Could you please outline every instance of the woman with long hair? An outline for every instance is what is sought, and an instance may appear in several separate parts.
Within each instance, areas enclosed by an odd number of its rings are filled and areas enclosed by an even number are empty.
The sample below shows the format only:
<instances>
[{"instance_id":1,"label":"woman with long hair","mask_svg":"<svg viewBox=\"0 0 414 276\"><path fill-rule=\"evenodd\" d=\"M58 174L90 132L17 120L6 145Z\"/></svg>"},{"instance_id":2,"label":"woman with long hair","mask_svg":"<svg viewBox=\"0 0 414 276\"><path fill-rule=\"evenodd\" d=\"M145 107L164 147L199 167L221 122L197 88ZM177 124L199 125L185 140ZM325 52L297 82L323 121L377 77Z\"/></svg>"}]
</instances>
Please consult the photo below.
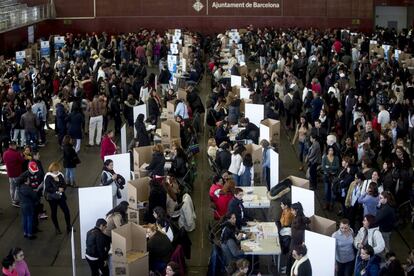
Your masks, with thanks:
<instances>
[{"instance_id":1,"label":"woman with long hair","mask_svg":"<svg viewBox=\"0 0 414 276\"><path fill-rule=\"evenodd\" d=\"M27 263L26 262L24 259L24 253L22 249L18 247L14 247L16 248L12 248L9 253L9 256L12 256L15 261L15 271L16 271L18 276L30 276L30 274Z\"/></svg>"},{"instance_id":2,"label":"woman with long hair","mask_svg":"<svg viewBox=\"0 0 414 276\"><path fill-rule=\"evenodd\" d=\"M253 163L252 156L250 153L246 153L243 158L243 160L240 166L240 168L238 172L239 180L239 185L237 186L254 186L254 168Z\"/></svg>"},{"instance_id":3,"label":"woman with long hair","mask_svg":"<svg viewBox=\"0 0 414 276\"><path fill-rule=\"evenodd\" d=\"M63 166L65 169L65 173L66 185L74 187L76 187L75 177L75 173L76 165L80 163L80 160L73 146L73 142L72 138L68 135L65 135L62 142L63 152Z\"/></svg>"},{"instance_id":4,"label":"woman with long hair","mask_svg":"<svg viewBox=\"0 0 414 276\"><path fill-rule=\"evenodd\" d=\"M104 161L105 156L117 154L117 146L113 140L114 135L114 131L112 130L108 130L104 136L101 143L101 147L100 156L102 161Z\"/></svg>"},{"instance_id":5,"label":"woman with long hair","mask_svg":"<svg viewBox=\"0 0 414 276\"><path fill-rule=\"evenodd\" d=\"M376 255L380 254L384 251L385 247L385 243L378 226L376 226L375 221L375 216L369 214L365 215L362 223L363 225L359 230L354 240L354 245L357 250L359 250L368 244L373 247L374 252Z\"/></svg>"},{"instance_id":6,"label":"woman with long hair","mask_svg":"<svg viewBox=\"0 0 414 276\"><path fill-rule=\"evenodd\" d=\"M114 161L110 159L106 159L104 163L101 175L101 184L102 186L106 186L111 185L112 188L113 206L116 206L118 196L119 188L118 184L117 183L118 174L116 174L113 168L114 167L113 162Z\"/></svg>"},{"instance_id":7,"label":"woman with long hair","mask_svg":"<svg viewBox=\"0 0 414 276\"><path fill-rule=\"evenodd\" d=\"M174 239L174 234L171 225L171 223L164 209L163 208L158 206L159 207L155 207L153 211L153 215L156 220L156 224L159 230L163 233L169 238L172 243Z\"/></svg>"},{"instance_id":8,"label":"woman with long hair","mask_svg":"<svg viewBox=\"0 0 414 276\"><path fill-rule=\"evenodd\" d=\"M111 231L127 223L128 223L128 216L127 212L129 207L129 203L126 201L122 201L115 207L108 212L105 219L107 222L107 228L102 232L106 235L110 238L111 238Z\"/></svg>"},{"instance_id":9,"label":"woman with long hair","mask_svg":"<svg viewBox=\"0 0 414 276\"><path fill-rule=\"evenodd\" d=\"M296 141L297 138L298 140L299 154L299 160L301 163L301 167L298 169L302 171L304 166L303 161L304 163L304 157L306 156L308 148L309 148L309 140L311 125L307 122L306 115L301 115L300 118L299 122L296 128L295 134L292 140L292 145L294 145Z\"/></svg>"},{"instance_id":10,"label":"woman with long hair","mask_svg":"<svg viewBox=\"0 0 414 276\"><path fill-rule=\"evenodd\" d=\"M45 189L44 188L45 198L49 203L51 210L51 216L55 229L56 234L61 234L61 232L57 218L57 209L59 205L64 214L66 225L66 230L68 234L71 230L70 212L66 202L65 188L66 188L64 177L62 173L60 172L61 168L60 164L57 162L52 162L49 167L44 179Z\"/></svg>"},{"instance_id":11,"label":"woman with long hair","mask_svg":"<svg viewBox=\"0 0 414 276\"><path fill-rule=\"evenodd\" d=\"M216 212L219 218L221 218L227 213L229 202L232 200L236 186L235 180L231 179L227 179L223 187L218 193L218 197L215 201L216 208Z\"/></svg>"}]
</instances>

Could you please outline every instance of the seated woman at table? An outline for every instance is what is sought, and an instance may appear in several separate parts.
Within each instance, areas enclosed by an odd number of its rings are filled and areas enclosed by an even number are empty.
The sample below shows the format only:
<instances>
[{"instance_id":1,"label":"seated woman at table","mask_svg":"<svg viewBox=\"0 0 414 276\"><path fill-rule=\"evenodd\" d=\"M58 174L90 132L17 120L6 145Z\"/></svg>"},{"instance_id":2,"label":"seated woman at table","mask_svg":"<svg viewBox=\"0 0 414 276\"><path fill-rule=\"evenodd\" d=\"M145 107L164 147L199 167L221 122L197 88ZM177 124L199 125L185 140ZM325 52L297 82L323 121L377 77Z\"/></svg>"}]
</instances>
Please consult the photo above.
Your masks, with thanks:
<instances>
[{"instance_id":1,"label":"seated woman at table","mask_svg":"<svg viewBox=\"0 0 414 276\"><path fill-rule=\"evenodd\" d=\"M217 219L221 218L227 213L229 204L230 202L233 198L236 185L235 181L232 179L227 179L222 189L218 188L213 193L213 203L215 204L216 208L216 212L218 217Z\"/></svg>"},{"instance_id":2,"label":"seated woman at table","mask_svg":"<svg viewBox=\"0 0 414 276\"><path fill-rule=\"evenodd\" d=\"M150 176L151 176L156 179L162 179L164 175L164 167L165 163L164 150L163 146L161 144L157 144L153 147L152 151L153 149L152 159L150 163L146 168L149 172Z\"/></svg>"},{"instance_id":3,"label":"seated woman at table","mask_svg":"<svg viewBox=\"0 0 414 276\"><path fill-rule=\"evenodd\" d=\"M223 227L220 239L222 251L224 252L226 266L230 265L235 261L241 258L245 253L242 251L240 242L243 237L243 233L240 233L236 225L236 216L234 213L230 213L226 216L226 220L224 223L224 227Z\"/></svg>"}]
</instances>

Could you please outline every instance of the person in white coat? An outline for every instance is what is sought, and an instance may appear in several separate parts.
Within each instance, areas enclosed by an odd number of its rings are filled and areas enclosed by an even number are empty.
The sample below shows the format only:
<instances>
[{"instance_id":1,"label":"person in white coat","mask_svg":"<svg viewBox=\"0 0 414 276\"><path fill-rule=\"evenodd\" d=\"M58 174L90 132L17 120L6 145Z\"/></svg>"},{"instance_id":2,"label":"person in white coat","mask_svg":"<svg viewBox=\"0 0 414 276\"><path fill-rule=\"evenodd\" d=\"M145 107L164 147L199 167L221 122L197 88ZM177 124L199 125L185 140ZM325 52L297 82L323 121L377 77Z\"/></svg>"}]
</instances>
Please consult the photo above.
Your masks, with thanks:
<instances>
[{"instance_id":1,"label":"person in white coat","mask_svg":"<svg viewBox=\"0 0 414 276\"><path fill-rule=\"evenodd\" d=\"M183 197L182 202L182 206L180 210L180 216L178 222L180 228L183 227L188 232L195 230L196 224L195 220L196 218L196 214L195 212L193 203L190 195L186 193Z\"/></svg>"},{"instance_id":2,"label":"person in white coat","mask_svg":"<svg viewBox=\"0 0 414 276\"><path fill-rule=\"evenodd\" d=\"M236 186L239 186L239 172L242 161L243 160L242 155L245 150L245 147L242 145L238 145L237 143L234 147L234 150L231 156L231 162L230 166L228 170L232 175L235 182L236 182Z\"/></svg>"},{"instance_id":3,"label":"person in white coat","mask_svg":"<svg viewBox=\"0 0 414 276\"><path fill-rule=\"evenodd\" d=\"M372 215L365 215L363 221L363 227L360 228L357 235L354 240L354 245L359 251L364 245L368 244L374 248L374 254L379 255L384 251L385 247L385 243L379 228L375 226L375 217Z\"/></svg>"}]
</instances>

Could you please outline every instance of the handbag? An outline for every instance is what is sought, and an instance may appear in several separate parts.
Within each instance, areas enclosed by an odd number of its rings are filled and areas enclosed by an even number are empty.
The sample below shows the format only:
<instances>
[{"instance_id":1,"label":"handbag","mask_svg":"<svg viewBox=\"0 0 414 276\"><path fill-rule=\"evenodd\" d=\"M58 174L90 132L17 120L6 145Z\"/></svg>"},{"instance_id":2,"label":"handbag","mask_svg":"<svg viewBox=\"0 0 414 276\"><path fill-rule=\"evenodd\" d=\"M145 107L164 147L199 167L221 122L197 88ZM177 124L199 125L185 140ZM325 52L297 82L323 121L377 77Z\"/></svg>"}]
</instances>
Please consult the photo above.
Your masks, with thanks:
<instances>
[{"instance_id":1,"label":"handbag","mask_svg":"<svg viewBox=\"0 0 414 276\"><path fill-rule=\"evenodd\" d=\"M56 193L46 193L46 200L50 201L51 200L57 200L61 199L61 194L54 192Z\"/></svg>"}]
</instances>

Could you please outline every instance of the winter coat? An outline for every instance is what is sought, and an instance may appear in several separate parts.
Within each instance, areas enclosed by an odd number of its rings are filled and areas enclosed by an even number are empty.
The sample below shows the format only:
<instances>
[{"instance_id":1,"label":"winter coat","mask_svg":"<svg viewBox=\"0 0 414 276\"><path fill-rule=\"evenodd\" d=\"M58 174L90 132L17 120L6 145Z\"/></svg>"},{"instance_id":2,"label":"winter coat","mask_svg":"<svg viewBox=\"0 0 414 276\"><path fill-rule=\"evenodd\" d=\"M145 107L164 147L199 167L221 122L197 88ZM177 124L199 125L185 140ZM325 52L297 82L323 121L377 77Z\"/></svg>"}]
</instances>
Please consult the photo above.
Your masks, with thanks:
<instances>
[{"instance_id":1,"label":"winter coat","mask_svg":"<svg viewBox=\"0 0 414 276\"><path fill-rule=\"evenodd\" d=\"M379 230L379 227L374 227L367 230L363 227L361 227L357 235L354 240L354 245L357 249L358 248L358 244L362 243L366 234L368 235L366 239L367 243L371 246L373 247L375 255L376 254L380 254L384 251L385 247L385 243L381 233Z\"/></svg>"},{"instance_id":2,"label":"winter coat","mask_svg":"<svg viewBox=\"0 0 414 276\"><path fill-rule=\"evenodd\" d=\"M19 151L9 148L3 154L3 161L6 166L6 169L8 177L13 178L19 177L22 173L22 166L25 160L24 159L22 155Z\"/></svg>"},{"instance_id":3,"label":"winter coat","mask_svg":"<svg viewBox=\"0 0 414 276\"><path fill-rule=\"evenodd\" d=\"M73 139L82 139L82 127L84 124L84 117L82 113L78 112L71 112L67 118L66 121L67 121L68 133Z\"/></svg>"},{"instance_id":4,"label":"winter coat","mask_svg":"<svg viewBox=\"0 0 414 276\"><path fill-rule=\"evenodd\" d=\"M101 145L101 151L100 156L103 161L104 159L104 157L109 155L113 155L116 154L117 150L116 144L114 143L110 137L106 135L102 140Z\"/></svg>"},{"instance_id":5,"label":"winter coat","mask_svg":"<svg viewBox=\"0 0 414 276\"><path fill-rule=\"evenodd\" d=\"M241 229L241 227L246 225L245 211L243 203L243 201L238 199L235 197L233 197L228 206L228 212L226 213L230 214L234 213L236 217L236 224L239 229Z\"/></svg>"},{"instance_id":6,"label":"winter coat","mask_svg":"<svg viewBox=\"0 0 414 276\"><path fill-rule=\"evenodd\" d=\"M182 202L182 206L180 210L180 215L178 223L180 228L182 227L188 232L195 230L196 224L195 220L196 218L193 202L190 195L186 193L183 197Z\"/></svg>"},{"instance_id":7,"label":"winter coat","mask_svg":"<svg viewBox=\"0 0 414 276\"><path fill-rule=\"evenodd\" d=\"M79 159L77 154L74 149L72 144L68 144L63 146L63 167L66 168L75 168L78 163Z\"/></svg>"},{"instance_id":8,"label":"winter coat","mask_svg":"<svg viewBox=\"0 0 414 276\"><path fill-rule=\"evenodd\" d=\"M56 106L56 128L59 132L60 133L65 133L66 131L66 119L67 115L64 107L62 103L58 103Z\"/></svg>"},{"instance_id":9,"label":"winter coat","mask_svg":"<svg viewBox=\"0 0 414 276\"><path fill-rule=\"evenodd\" d=\"M146 168L150 173L151 175L164 176L165 172L164 173L165 158L163 154L158 152L154 152L152 156L152 159L150 164Z\"/></svg>"},{"instance_id":10,"label":"winter coat","mask_svg":"<svg viewBox=\"0 0 414 276\"><path fill-rule=\"evenodd\" d=\"M150 145L150 141L148 133L146 129L145 123L136 121L134 125L136 132L136 138L138 141L139 142L138 147L148 146Z\"/></svg>"},{"instance_id":11,"label":"winter coat","mask_svg":"<svg viewBox=\"0 0 414 276\"><path fill-rule=\"evenodd\" d=\"M368 261L363 261L360 256L357 256L355 267L354 276L375 276L379 275L379 271L380 265L379 267L380 262L380 258L379 257L374 255L375 256L371 257ZM362 271L366 271L363 274Z\"/></svg>"},{"instance_id":12,"label":"winter coat","mask_svg":"<svg viewBox=\"0 0 414 276\"><path fill-rule=\"evenodd\" d=\"M21 211L25 214L29 214L34 212L35 205L37 204L38 200L38 196L36 192L29 186L25 184L21 184L19 188L18 193L20 204Z\"/></svg>"},{"instance_id":13,"label":"winter coat","mask_svg":"<svg viewBox=\"0 0 414 276\"><path fill-rule=\"evenodd\" d=\"M99 228L95 227L94 228L90 230L87 232L86 243L86 254L91 257L97 258L103 261L108 259L108 254L110 247L109 239L108 238Z\"/></svg>"}]
</instances>

